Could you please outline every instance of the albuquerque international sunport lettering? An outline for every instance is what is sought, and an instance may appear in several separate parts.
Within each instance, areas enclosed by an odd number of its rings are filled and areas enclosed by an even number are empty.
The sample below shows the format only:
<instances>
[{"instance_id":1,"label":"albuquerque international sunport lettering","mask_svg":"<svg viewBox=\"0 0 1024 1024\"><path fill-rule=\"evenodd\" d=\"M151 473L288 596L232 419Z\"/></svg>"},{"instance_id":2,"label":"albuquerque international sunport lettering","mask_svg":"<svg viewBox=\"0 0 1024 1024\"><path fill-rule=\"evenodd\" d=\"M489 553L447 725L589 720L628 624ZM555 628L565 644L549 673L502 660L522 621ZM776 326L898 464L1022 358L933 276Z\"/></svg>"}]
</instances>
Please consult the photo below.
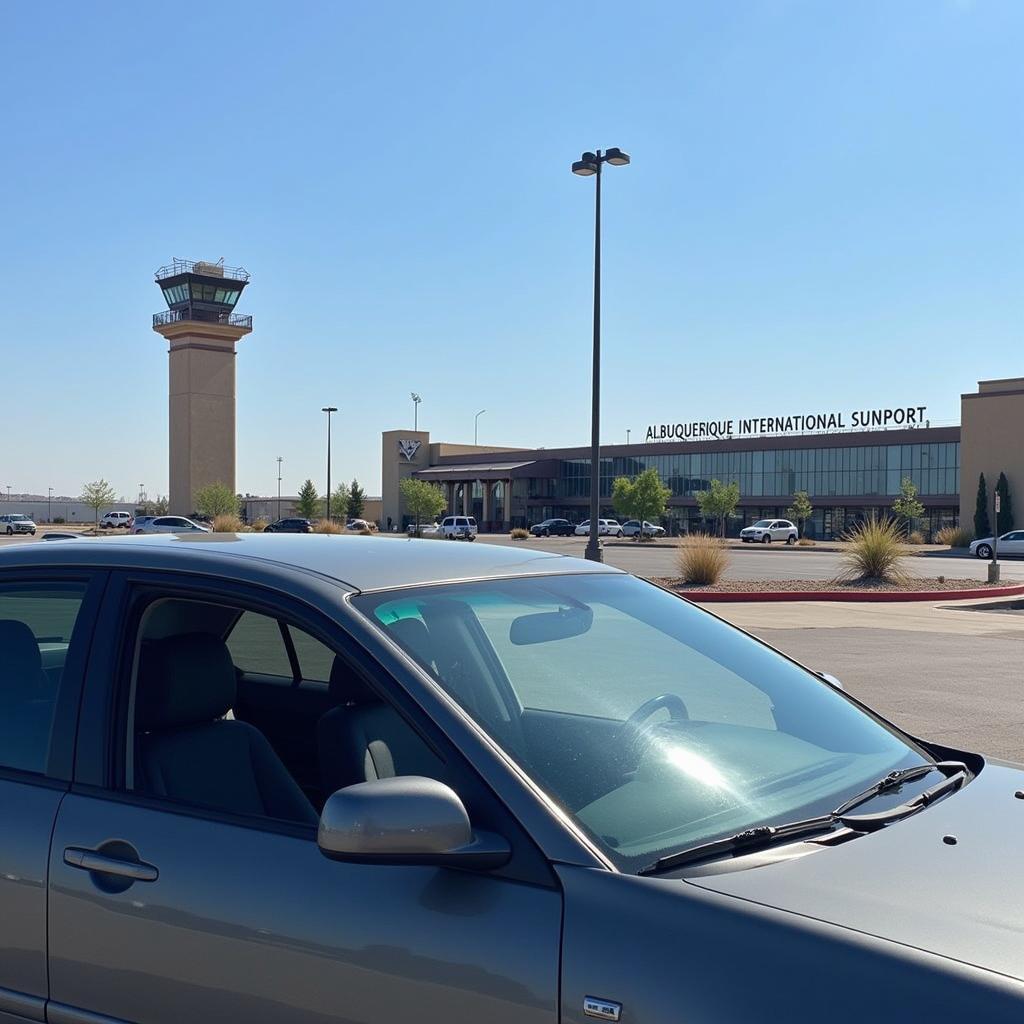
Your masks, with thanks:
<instances>
[{"instance_id":1,"label":"albuquerque international sunport lettering","mask_svg":"<svg viewBox=\"0 0 1024 1024\"><path fill-rule=\"evenodd\" d=\"M894 408L853 410L848 416L843 412L813 413L779 416L653 424L647 428L646 441L673 440L692 440L792 433L822 432L851 429L886 429L894 427L925 426L926 405Z\"/></svg>"}]
</instances>

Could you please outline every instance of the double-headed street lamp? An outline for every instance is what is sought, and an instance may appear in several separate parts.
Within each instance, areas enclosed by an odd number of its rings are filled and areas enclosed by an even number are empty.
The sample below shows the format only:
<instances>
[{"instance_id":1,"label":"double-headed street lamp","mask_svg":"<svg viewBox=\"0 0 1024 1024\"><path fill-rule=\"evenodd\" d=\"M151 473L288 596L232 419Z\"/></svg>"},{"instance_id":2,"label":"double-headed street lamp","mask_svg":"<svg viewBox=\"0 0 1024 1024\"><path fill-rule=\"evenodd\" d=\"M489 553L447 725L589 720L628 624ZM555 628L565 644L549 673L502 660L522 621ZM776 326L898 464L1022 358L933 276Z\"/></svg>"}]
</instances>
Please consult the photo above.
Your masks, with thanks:
<instances>
[{"instance_id":1,"label":"double-headed street lamp","mask_svg":"<svg viewBox=\"0 0 1024 1024\"><path fill-rule=\"evenodd\" d=\"M331 414L338 411L336 407L323 407L321 411L327 413L327 482L326 505L326 519L329 523L331 518L330 512L331 490Z\"/></svg>"},{"instance_id":2,"label":"double-headed street lamp","mask_svg":"<svg viewBox=\"0 0 1024 1024\"><path fill-rule=\"evenodd\" d=\"M422 400L420 395L414 392L411 392L411 398L414 405L414 432L418 432L418 406Z\"/></svg>"},{"instance_id":3,"label":"double-headed street lamp","mask_svg":"<svg viewBox=\"0 0 1024 1024\"><path fill-rule=\"evenodd\" d=\"M591 475L590 530L585 555L587 559L600 562L604 559L599 540L600 487L600 350L601 218L601 173L603 164L608 163L614 166L622 166L630 163L630 156L617 148L611 148L606 151L586 152L572 164L572 173L582 176L596 176L595 207L594 284L593 341Z\"/></svg>"}]
</instances>

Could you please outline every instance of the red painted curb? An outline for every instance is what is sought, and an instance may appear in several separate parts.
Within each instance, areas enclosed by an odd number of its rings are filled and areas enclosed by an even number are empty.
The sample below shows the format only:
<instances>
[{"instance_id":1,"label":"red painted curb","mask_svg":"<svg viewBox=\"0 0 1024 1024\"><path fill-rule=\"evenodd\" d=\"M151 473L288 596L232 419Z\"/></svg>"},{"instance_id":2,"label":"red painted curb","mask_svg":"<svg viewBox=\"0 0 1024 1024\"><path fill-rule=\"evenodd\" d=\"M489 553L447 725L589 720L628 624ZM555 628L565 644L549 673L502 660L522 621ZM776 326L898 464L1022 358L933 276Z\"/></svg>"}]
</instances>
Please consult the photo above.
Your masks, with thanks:
<instances>
[{"instance_id":1,"label":"red painted curb","mask_svg":"<svg viewBox=\"0 0 1024 1024\"><path fill-rule=\"evenodd\" d=\"M731 602L823 601L852 602L894 602L956 600L1015 596L1024 594L1024 584L1010 587L937 591L771 591L709 592L676 590L677 595L698 603Z\"/></svg>"}]
</instances>

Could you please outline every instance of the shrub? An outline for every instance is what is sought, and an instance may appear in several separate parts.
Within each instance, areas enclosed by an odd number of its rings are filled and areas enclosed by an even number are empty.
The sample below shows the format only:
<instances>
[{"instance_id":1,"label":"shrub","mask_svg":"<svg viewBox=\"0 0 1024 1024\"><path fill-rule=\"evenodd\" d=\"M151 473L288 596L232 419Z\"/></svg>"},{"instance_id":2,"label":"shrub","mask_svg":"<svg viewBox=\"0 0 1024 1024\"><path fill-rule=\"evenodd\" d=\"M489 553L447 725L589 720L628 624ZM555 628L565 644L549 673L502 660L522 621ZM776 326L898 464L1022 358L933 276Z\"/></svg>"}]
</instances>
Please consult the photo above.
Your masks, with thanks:
<instances>
[{"instance_id":1,"label":"shrub","mask_svg":"<svg viewBox=\"0 0 1024 1024\"><path fill-rule=\"evenodd\" d=\"M801 537L797 542L798 546L815 546L816 542L809 538L805 537Z\"/></svg>"},{"instance_id":2,"label":"shrub","mask_svg":"<svg viewBox=\"0 0 1024 1024\"><path fill-rule=\"evenodd\" d=\"M712 585L718 582L728 566L728 556L724 543L718 538L708 534L694 533L682 538L678 546L676 558L679 571L684 582L701 585Z\"/></svg>"},{"instance_id":3,"label":"shrub","mask_svg":"<svg viewBox=\"0 0 1024 1024\"><path fill-rule=\"evenodd\" d=\"M845 571L843 575L849 579L874 580L885 582L897 582L905 576L900 567L900 558L902 553L901 528L895 520L890 519L880 520L872 518L859 524L844 536L850 545L841 553L841 562Z\"/></svg>"},{"instance_id":4,"label":"shrub","mask_svg":"<svg viewBox=\"0 0 1024 1024\"><path fill-rule=\"evenodd\" d=\"M214 532L220 533L243 532L245 528L241 520L237 515L227 514L216 515L213 521L212 527Z\"/></svg>"},{"instance_id":5,"label":"shrub","mask_svg":"<svg viewBox=\"0 0 1024 1024\"><path fill-rule=\"evenodd\" d=\"M923 533L917 529L909 533L906 538L906 543L913 545L921 545L925 543L925 538Z\"/></svg>"},{"instance_id":6,"label":"shrub","mask_svg":"<svg viewBox=\"0 0 1024 1024\"><path fill-rule=\"evenodd\" d=\"M950 527L941 528L935 535L935 539L936 543L946 545L952 548L968 548L973 538L972 532L964 527Z\"/></svg>"},{"instance_id":7,"label":"shrub","mask_svg":"<svg viewBox=\"0 0 1024 1024\"><path fill-rule=\"evenodd\" d=\"M66 521L64 517L60 516L55 516L52 521L55 524L65 524Z\"/></svg>"},{"instance_id":8,"label":"shrub","mask_svg":"<svg viewBox=\"0 0 1024 1024\"><path fill-rule=\"evenodd\" d=\"M263 532L268 525L268 521L258 517L251 525L251 530L254 532Z\"/></svg>"},{"instance_id":9,"label":"shrub","mask_svg":"<svg viewBox=\"0 0 1024 1024\"><path fill-rule=\"evenodd\" d=\"M529 538L530 534L528 530L524 528L513 528L510 533L511 540L525 540Z\"/></svg>"},{"instance_id":10,"label":"shrub","mask_svg":"<svg viewBox=\"0 0 1024 1024\"><path fill-rule=\"evenodd\" d=\"M313 524L312 532L322 534L341 534L346 531L342 526L332 520L322 519Z\"/></svg>"}]
</instances>

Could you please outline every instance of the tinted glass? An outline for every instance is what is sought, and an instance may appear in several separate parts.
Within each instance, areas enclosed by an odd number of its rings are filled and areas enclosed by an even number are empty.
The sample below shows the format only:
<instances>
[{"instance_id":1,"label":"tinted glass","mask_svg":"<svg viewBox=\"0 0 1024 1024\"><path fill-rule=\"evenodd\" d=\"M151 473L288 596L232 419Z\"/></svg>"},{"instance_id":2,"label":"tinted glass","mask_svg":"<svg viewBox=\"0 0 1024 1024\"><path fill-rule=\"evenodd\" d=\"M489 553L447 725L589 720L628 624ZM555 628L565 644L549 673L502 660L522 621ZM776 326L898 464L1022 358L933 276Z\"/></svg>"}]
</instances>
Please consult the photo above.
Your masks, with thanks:
<instances>
[{"instance_id":1,"label":"tinted glass","mask_svg":"<svg viewBox=\"0 0 1024 1024\"><path fill-rule=\"evenodd\" d=\"M227 644L235 666L244 672L285 677L291 680L293 673L287 651L277 620L254 612L244 612L238 619L227 640Z\"/></svg>"},{"instance_id":2,"label":"tinted glass","mask_svg":"<svg viewBox=\"0 0 1024 1024\"><path fill-rule=\"evenodd\" d=\"M45 771L56 699L85 590L84 585L17 584L0 586L0 766L35 772Z\"/></svg>"},{"instance_id":3,"label":"tinted glass","mask_svg":"<svg viewBox=\"0 0 1024 1024\"><path fill-rule=\"evenodd\" d=\"M429 650L433 669L451 694L593 837L620 867L633 871L665 853L763 824L773 824L824 813L897 767L920 761L925 755L821 680L748 636L690 604L630 576L599 574L472 583L357 597L354 603L383 628L401 618L416 617L426 628L409 654L420 661ZM623 725L641 707L645 729ZM668 694L669 709L645 704Z\"/></svg>"}]
</instances>

